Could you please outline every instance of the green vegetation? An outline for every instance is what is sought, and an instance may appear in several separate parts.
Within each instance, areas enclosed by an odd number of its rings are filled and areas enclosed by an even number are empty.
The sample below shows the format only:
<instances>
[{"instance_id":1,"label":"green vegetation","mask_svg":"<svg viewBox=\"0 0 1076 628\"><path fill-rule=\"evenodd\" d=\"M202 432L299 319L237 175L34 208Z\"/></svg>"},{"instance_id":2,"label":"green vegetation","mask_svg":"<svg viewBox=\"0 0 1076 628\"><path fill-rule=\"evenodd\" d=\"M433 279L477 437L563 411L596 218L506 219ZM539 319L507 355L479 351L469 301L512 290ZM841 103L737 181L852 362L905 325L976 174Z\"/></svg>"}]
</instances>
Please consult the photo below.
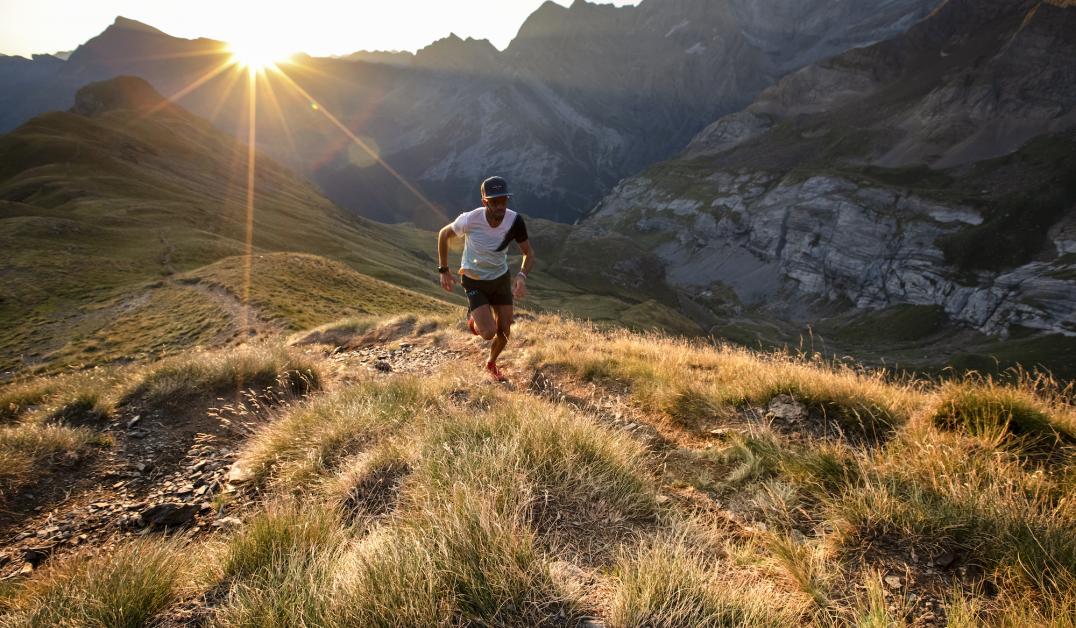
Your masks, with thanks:
<instances>
[{"instance_id":1,"label":"green vegetation","mask_svg":"<svg viewBox=\"0 0 1076 628\"><path fill-rule=\"evenodd\" d=\"M998 270L1026 263L1041 249L1046 240L1049 227L1076 204L1076 132L1039 136L1011 155L976 163L965 185L971 189L986 187L990 195L981 200L986 215L983 223L943 239L940 243L949 263L966 270ZM1021 185L1013 189L995 189L999 182L1019 181Z\"/></svg>"},{"instance_id":2,"label":"green vegetation","mask_svg":"<svg viewBox=\"0 0 1076 628\"><path fill-rule=\"evenodd\" d=\"M886 309L846 318L828 319L816 327L817 332L830 337L839 342L868 345L882 343L905 343L919 341L946 330L949 320L942 307L938 306L912 305L898 305Z\"/></svg>"},{"instance_id":3,"label":"green vegetation","mask_svg":"<svg viewBox=\"0 0 1076 628\"><path fill-rule=\"evenodd\" d=\"M281 253L254 256L250 261L250 269L245 268L245 257L228 258L177 277L178 281L224 292L236 303L249 302L255 311L288 330L307 329L348 316L365 314L379 316L404 312L416 313L445 314L457 309L444 302L356 272L347 266L318 256ZM245 279L249 272L249 285Z\"/></svg>"}]
</instances>

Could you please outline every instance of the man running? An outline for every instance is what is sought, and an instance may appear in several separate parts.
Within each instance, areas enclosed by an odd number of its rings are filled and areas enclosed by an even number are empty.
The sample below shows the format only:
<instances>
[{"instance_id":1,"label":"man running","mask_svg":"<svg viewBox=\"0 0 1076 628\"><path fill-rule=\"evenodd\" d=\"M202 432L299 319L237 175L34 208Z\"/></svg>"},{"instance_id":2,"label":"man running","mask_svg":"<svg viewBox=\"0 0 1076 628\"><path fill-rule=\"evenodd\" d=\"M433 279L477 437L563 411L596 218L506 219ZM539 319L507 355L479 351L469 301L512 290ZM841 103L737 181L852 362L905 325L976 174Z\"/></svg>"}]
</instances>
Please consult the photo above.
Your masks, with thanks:
<instances>
[{"instance_id":1,"label":"man running","mask_svg":"<svg viewBox=\"0 0 1076 628\"><path fill-rule=\"evenodd\" d=\"M534 263L534 254L529 242L523 217L507 207L510 197L506 181L500 177L492 177L482 182L480 189L483 207L461 214L455 221L441 229L438 236L438 269L442 288L451 293L457 280L448 268L448 241L453 237L464 237L464 247L460 271L462 285L467 294L469 306L468 325L472 333L492 341L486 371L493 380L499 382L507 381L495 363L508 342L513 318L513 297L522 298L526 295L525 281ZM511 280L507 260L507 248L514 239L524 256L521 271Z\"/></svg>"}]
</instances>

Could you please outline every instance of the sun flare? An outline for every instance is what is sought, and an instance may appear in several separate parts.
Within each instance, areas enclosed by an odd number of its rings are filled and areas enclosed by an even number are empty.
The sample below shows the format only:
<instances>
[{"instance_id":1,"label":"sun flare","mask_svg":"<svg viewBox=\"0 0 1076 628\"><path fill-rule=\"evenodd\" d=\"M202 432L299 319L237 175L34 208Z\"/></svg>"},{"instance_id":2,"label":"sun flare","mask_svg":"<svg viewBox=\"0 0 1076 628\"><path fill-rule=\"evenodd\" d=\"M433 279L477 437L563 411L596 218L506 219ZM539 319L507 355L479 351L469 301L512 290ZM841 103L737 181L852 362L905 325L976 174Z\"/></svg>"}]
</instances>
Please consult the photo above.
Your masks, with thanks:
<instances>
[{"instance_id":1,"label":"sun flare","mask_svg":"<svg viewBox=\"0 0 1076 628\"><path fill-rule=\"evenodd\" d=\"M267 39L250 38L250 39L232 41L228 45L228 51L232 56L232 62L251 71L259 71L269 68L286 61L292 56L293 52L283 47L277 42Z\"/></svg>"}]
</instances>

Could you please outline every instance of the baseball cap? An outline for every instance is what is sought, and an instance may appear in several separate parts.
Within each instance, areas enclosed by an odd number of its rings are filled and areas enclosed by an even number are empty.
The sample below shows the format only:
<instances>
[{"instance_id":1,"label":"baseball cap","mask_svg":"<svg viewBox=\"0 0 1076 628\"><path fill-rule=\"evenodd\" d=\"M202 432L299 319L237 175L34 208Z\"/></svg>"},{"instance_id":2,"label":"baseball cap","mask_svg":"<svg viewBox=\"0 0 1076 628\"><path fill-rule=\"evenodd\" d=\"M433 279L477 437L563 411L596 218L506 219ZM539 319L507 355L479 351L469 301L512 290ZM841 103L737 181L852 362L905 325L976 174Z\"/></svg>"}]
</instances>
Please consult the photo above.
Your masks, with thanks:
<instances>
[{"instance_id":1,"label":"baseball cap","mask_svg":"<svg viewBox=\"0 0 1076 628\"><path fill-rule=\"evenodd\" d=\"M508 184L502 177L494 176L483 181L480 187L482 198L512 197L508 190Z\"/></svg>"}]
</instances>

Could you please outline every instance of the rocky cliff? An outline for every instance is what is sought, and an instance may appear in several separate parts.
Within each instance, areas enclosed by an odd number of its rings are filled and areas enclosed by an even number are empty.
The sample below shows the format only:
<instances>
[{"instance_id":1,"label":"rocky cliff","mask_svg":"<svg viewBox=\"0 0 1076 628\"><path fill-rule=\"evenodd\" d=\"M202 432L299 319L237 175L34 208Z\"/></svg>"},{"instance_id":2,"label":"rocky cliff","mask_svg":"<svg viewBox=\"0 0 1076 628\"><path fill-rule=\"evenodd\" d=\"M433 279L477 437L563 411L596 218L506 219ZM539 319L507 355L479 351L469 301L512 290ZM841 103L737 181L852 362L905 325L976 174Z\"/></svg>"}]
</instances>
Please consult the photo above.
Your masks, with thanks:
<instances>
[{"instance_id":1,"label":"rocky cliff","mask_svg":"<svg viewBox=\"0 0 1076 628\"><path fill-rule=\"evenodd\" d=\"M653 249L665 266L667 280L692 294L720 293L727 285L744 306L759 306L772 315L810 320L813 306L842 302L856 308L881 309L902 304L940 306L949 317L990 335L1007 335L1014 326L1076 336L1076 234L1071 213L1049 231L1046 245L1034 260L1000 272L970 271L953 266L946 257L945 239L984 222L984 215L973 206L940 201L896 187L835 175L815 175L804 179L759 171L738 173L722 172L698 176L685 196L683 176L674 185L650 174L620 184L587 222L655 241Z\"/></svg>"},{"instance_id":2,"label":"rocky cliff","mask_svg":"<svg viewBox=\"0 0 1076 628\"><path fill-rule=\"evenodd\" d=\"M987 334L1001 336L1025 330L1076 336L1076 262L1072 228L1076 201L1076 7L1062 2L974 2L951 0L900 36L805 67L767 89L745 110L718 119L696 136L682 156L620 183L587 219L591 226L647 239L664 262L668 279L690 294L735 294L739 304L793 320L815 320L840 309L873 310L900 305L935 305L953 320Z\"/></svg>"}]
</instances>

